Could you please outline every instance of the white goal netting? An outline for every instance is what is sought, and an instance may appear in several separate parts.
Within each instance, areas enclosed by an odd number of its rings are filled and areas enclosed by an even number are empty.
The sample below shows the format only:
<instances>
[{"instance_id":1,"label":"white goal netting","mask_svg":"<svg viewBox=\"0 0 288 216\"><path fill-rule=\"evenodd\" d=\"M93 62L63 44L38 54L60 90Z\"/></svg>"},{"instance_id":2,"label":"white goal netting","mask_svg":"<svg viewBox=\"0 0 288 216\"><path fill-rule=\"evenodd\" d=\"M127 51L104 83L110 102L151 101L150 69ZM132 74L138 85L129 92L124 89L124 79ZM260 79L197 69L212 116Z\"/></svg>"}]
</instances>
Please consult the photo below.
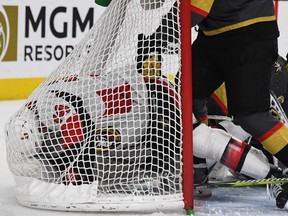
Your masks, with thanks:
<instances>
[{"instance_id":1,"label":"white goal netting","mask_svg":"<svg viewBox=\"0 0 288 216\"><path fill-rule=\"evenodd\" d=\"M31 95L24 106L6 123L6 137L9 166L15 177L17 199L21 204L33 207L66 210L107 211L130 210L134 207L138 209L147 204L151 210L156 204L158 209L167 206L178 206L183 208L181 155L182 138L181 115L181 99L176 77L180 74L180 61L179 2L174 0L113 0L107 9L86 36L65 60Z\"/></svg>"}]
</instances>

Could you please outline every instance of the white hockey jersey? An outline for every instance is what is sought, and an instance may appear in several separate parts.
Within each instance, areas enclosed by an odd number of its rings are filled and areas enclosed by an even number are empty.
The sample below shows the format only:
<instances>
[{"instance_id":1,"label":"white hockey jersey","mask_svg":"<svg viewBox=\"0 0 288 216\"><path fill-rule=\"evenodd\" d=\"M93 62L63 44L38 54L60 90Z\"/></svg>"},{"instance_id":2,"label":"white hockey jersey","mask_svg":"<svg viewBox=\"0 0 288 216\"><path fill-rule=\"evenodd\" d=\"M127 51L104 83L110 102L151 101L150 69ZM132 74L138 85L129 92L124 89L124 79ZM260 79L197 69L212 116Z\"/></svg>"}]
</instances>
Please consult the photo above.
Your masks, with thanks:
<instances>
[{"instance_id":1,"label":"white hockey jersey","mask_svg":"<svg viewBox=\"0 0 288 216\"><path fill-rule=\"evenodd\" d=\"M43 84L44 88L39 88L32 96L19 117L23 120L17 137L26 145L28 155L41 160L42 171L41 178L45 181L62 181L66 183L74 183L93 182L95 178L102 179L107 184L121 174L116 170L132 169L131 165L136 166L142 166L148 159L150 166L143 173L150 172L154 169L160 172L171 166L171 160L165 165L165 160L169 161L168 157L173 157L180 152L180 120L178 96L173 87L165 77L151 78L145 78L137 72L136 66L128 66L107 73L73 76L56 79ZM116 172L108 172L104 164L109 164L109 168ZM138 175L140 171L128 173L126 175ZM53 170L53 178L49 176L49 170ZM23 138L28 131L30 135L23 140ZM13 140L12 145L17 145L17 140ZM29 128L32 124L33 128Z\"/></svg>"}]
</instances>

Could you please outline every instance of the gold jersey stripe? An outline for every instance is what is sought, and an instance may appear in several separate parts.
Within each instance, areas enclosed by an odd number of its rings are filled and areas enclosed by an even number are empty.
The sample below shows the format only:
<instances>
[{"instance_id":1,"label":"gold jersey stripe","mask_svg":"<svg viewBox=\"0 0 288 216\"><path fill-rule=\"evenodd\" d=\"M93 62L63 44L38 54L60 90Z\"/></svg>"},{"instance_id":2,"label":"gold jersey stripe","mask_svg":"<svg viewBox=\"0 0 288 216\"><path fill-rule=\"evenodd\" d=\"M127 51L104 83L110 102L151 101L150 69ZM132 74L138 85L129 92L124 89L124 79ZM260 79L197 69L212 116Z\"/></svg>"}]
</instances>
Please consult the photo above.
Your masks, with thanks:
<instances>
[{"instance_id":1,"label":"gold jersey stripe","mask_svg":"<svg viewBox=\"0 0 288 216\"><path fill-rule=\"evenodd\" d=\"M207 36L211 36L226 32L237 29L257 23L262 22L272 21L276 20L276 18L273 14L273 16L260 17L248 20L227 26L214 30L208 31L204 31L204 34Z\"/></svg>"},{"instance_id":2,"label":"gold jersey stripe","mask_svg":"<svg viewBox=\"0 0 288 216\"><path fill-rule=\"evenodd\" d=\"M274 155L284 148L288 143L288 130L287 126L284 125L272 135L268 137L268 138L262 141L261 142L266 149L272 154Z\"/></svg>"},{"instance_id":3,"label":"gold jersey stripe","mask_svg":"<svg viewBox=\"0 0 288 216\"><path fill-rule=\"evenodd\" d=\"M227 97L225 83L223 83L219 88L214 91L215 94L223 104L226 108L226 110L228 106L227 103Z\"/></svg>"},{"instance_id":4,"label":"gold jersey stripe","mask_svg":"<svg viewBox=\"0 0 288 216\"><path fill-rule=\"evenodd\" d=\"M190 3L191 1L191 6L195 7L202 10L203 11L207 12L208 13L209 13L214 2L214 0L191 0Z\"/></svg>"}]
</instances>

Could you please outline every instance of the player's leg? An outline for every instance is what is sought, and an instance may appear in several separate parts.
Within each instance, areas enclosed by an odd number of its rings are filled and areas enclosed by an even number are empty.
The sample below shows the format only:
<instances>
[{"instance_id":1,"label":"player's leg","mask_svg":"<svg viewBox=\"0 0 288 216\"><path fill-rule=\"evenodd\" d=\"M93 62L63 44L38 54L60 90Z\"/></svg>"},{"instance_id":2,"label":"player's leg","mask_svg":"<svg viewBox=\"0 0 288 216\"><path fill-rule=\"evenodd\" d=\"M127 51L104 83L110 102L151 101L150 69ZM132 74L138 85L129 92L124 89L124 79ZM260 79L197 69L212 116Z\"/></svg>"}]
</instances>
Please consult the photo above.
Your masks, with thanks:
<instances>
[{"instance_id":1,"label":"player's leg","mask_svg":"<svg viewBox=\"0 0 288 216\"><path fill-rule=\"evenodd\" d=\"M207 124L207 110L206 105L211 95L223 82L223 78L221 72L222 71L217 61L217 59L211 50L215 48L205 45L207 41L203 40L200 33L192 46L193 52L193 57L192 61L193 73L192 72L193 80L193 112L195 116L198 120Z\"/></svg>"},{"instance_id":2,"label":"player's leg","mask_svg":"<svg viewBox=\"0 0 288 216\"><path fill-rule=\"evenodd\" d=\"M212 160L218 161L233 170L251 177L257 179L266 178L269 174L270 170L270 166L266 157L262 153L262 152L250 146L246 143L235 138L226 132L222 130L209 127L203 124L201 124L193 130L194 144L193 146L194 150L194 155L203 158L208 158Z\"/></svg>"},{"instance_id":3,"label":"player's leg","mask_svg":"<svg viewBox=\"0 0 288 216\"><path fill-rule=\"evenodd\" d=\"M228 64L228 68L233 68L233 70L226 70L226 85L229 111L236 116L235 121L238 124L258 141L273 155L287 167L288 165L288 127L276 118L269 112L270 108L270 91L269 86L271 74L271 67L278 55L275 45L276 41L272 40L251 43L241 47L237 47L238 52L235 52L235 47L232 47L234 55L230 60ZM284 194L280 200L281 204L276 205L280 207L286 205L288 191L285 185L279 185L281 189L281 193L277 193L276 200Z\"/></svg>"},{"instance_id":4,"label":"player's leg","mask_svg":"<svg viewBox=\"0 0 288 216\"><path fill-rule=\"evenodd\" d=\"M193 80L193 111L196 118L203 123L208 124L208 118L206 105L210 96L214 90L218 88L222 83L222 77L218 75L219 71L214 56L210 56L209 48L205 49L206 43L202 38L200 34L194 42L192 46L193 52L193 57L192 61L193 73L192 72ZM209 172L207 163L205 158L197 157L197 155L194 159L194 179L196 183L202 183L208 181L208 176ZM204 193L203 191L199 191L200 194ZM209 194L209 192L205 192L205 194ZM209 59L209 61L206 60Z\"/></svg>"},{"instance_id":5,"label":"player's leg","mask_svg":"<svg viewBox=\"0 0 288 216\"><path fill-rule=\"evenodd\" d=\"M268 160L262 152L263 151L258 150L244 142L236 139L229 134L222 130L208 127L204 124L199 124L201 125L195 127L193 131L193 135L194 139L193 145L194 155L204 158L208 158L220 162L231 169L240 173L256 179L269 178L273 177L280 178L287 178L288 176L282 173L281 169L273 165L269 164ZM288 191L288 184L277 184L271 186L271 195L276 199L276 203L277 207L282 208L285 206L288 198L287 189Z\"/></svg>"},{"instance_id":6,"label":"player's leg","mask_svg":"<svg viewBox=\"0 0 288 216\"><path fill-rule=\"evenodd\" d=\"M244 49L239 48L239 55L234 56L234 58L242 58L241 66L237 66L236 63L227 65L233 68L233 73L228 71L226 73L228 78L226 83L228 102L229 111L237 116L234 121L261 143L264 147L287 167L288 165L288 135L288 127L281 122L270 113L270 93L269 84L271 73L271 66L278 56L277 52L273 52L274 42L276 41L263 41L251 44ZM251 54L247 55L248 50ZM262 53L261 55L257 55L257 53Z\"/></svg>"}]
</instances>

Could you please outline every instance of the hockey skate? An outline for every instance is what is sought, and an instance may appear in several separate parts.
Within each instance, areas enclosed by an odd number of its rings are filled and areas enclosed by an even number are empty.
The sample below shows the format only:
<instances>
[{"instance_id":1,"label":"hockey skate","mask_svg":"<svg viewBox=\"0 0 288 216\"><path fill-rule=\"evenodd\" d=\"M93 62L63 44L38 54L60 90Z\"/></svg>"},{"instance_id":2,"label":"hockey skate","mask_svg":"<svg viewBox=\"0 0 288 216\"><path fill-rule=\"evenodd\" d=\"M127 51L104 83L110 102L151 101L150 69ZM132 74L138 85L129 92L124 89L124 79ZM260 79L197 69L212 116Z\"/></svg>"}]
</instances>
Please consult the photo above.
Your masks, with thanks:
<instances>
[{"instance_id":1,"label":"hockey skate","mask_svg":"<svg viewBox=\"0 0 288 216\"><path fill-rule=\"evenodd\" d=\"M277 184L267 185L267 189L268 195L276 200L276 206L281 209L283 209L285 206L288 200L288 183L281 183ZM271 177L280 178L287 178L288 176L286 173L288 172L288 170L287 169L283 171L279 168L273 166L270 171L271 175Z\"/></svg>"}]
</instances>

